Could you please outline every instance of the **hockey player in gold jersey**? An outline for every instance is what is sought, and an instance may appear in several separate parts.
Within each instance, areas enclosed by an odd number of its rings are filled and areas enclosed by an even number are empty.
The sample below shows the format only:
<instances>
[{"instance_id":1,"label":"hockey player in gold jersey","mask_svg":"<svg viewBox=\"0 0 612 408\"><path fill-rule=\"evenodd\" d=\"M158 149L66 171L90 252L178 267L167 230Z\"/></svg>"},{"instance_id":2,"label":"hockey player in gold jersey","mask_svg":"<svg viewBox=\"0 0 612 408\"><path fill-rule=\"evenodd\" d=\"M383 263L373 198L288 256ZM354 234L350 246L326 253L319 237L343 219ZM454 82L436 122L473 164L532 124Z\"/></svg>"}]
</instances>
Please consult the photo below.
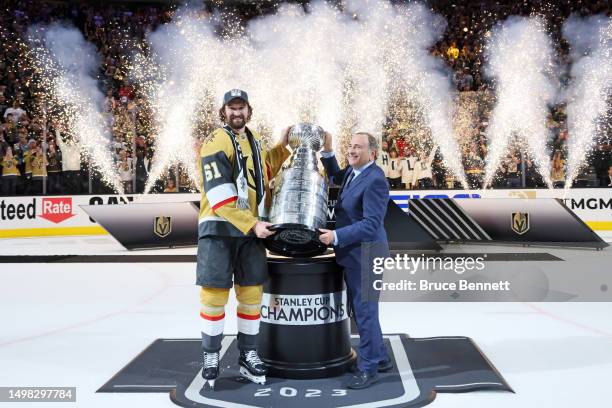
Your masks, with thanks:
<instances>
[{"instance_id":1,"label":"hockey player in gold jersey","mask_svg":"<svg viewBox=\"0 0 612 408\"><path fill-rule=\"evenodd\" d=\"M262 285L267 278L266 252L261 239L273 234L268 228L267 211L271 204L270 180L274 177L290 154L287 146L288 128L284 131L280 143L268 151L264 149L259 134L245 126L253 113L246 92L235 88L226 93L219 114L226 127L215 129L201 147L199 163L203 182L198 228L197 283L200 287L202 340L204 366L202 374L208 386L214 387L214 381L219 374L219 354L224 327L225 309L230 289L234 284L237 300L238 340L240 372L247 378L258 383L265 383L266 370L257 353L257 338L259 327Z\"/></svg>"}]
</instances>

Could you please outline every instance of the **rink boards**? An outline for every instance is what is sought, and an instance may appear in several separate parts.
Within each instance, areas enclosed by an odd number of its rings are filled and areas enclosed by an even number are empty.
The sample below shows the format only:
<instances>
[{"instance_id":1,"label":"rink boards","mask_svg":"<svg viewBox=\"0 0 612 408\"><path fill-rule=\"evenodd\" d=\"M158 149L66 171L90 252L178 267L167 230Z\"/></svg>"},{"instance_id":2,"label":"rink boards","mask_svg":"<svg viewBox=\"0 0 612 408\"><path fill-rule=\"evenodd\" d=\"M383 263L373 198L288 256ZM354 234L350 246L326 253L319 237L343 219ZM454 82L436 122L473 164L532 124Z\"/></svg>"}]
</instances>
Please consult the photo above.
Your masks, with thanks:
<instances>
[{"instance_id":1,"label":"rink boards","mask_svg":"<svg viewBox=\"0 0 612 408\"><path fill-rule=\"evenodd\" d=\"M85 235L104 235L108 233L88 216L79 206L84 205L124 205L134 202L148 203L198 201L200 196L197 192L187 194L158 194L118 196L114 195L97 195L40 197L0 197L0 238ZM391 192L391 197L402 209L407 210L409 199L434 198L446 198L478 200L490 198L510 198L521 199L558 198L583 221L603 239L608 242L612 242L612 189L592 189L552 190L545 189L527 190L400 190Z\"/></svg>"}]
</instances>

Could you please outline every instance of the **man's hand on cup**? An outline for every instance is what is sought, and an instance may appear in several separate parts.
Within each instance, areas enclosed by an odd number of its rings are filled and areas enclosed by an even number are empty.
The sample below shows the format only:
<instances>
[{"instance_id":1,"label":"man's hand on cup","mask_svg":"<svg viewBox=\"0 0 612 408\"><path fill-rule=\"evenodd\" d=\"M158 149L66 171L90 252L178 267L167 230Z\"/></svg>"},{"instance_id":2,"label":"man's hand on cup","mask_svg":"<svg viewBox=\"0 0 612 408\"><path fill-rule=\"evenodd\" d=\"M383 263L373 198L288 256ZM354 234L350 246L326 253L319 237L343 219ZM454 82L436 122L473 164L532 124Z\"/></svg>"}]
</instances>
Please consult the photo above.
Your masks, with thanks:
<instances>
[{"instance_id":1,"label":"man's hand on cup","mask_svg":"<svg viewBox=\"0 0 612 408\"><path fill-rule=\"evenodd\" d=\"M329 246L333 244L334 240L334 233L332 230L324 229L320 228L319 230L321 233L319 236L319 240L323 243Z\"/></svg>"},{"instance_id":2,"label":"man's hand on cup","mask_svg":"<svg viewBox=\"0 0 612 408\"><path fill-rule=\"evenodd\" d=\"M327 152L331 152L333 149L333 139L332 134L326 131L324 132L325 138L323 151Z\"/></svg>"},{"instance_id":3,"label":"man's hand on cup","mask_svg":"<svg viewBox=\"0 0 612 408\"><path fill-rule=\"evenodd\" d=\"M268 222L262 221L258 221L252 229L255 234L258 238L266 238L274 234L275 232L268 229L269 226L272 226L272 224Z\"/></svg>"}]
</instances>

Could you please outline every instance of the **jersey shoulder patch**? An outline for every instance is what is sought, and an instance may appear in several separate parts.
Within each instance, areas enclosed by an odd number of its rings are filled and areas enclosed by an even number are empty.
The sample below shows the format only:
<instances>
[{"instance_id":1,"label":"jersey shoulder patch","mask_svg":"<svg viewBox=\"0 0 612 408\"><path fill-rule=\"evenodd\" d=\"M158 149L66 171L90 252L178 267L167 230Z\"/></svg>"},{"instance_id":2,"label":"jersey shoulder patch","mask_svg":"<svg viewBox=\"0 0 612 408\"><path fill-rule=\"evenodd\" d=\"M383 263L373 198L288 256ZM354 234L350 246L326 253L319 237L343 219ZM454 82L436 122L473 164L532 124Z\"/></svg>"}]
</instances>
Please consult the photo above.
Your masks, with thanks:
<instances>
[{"instance_id":1,"label":"jersey shoulder patch","mask_svg":"<svg viewBox=\"0 0 612 408\"><path fill-rule=\"evenodd\" d=\"M206 138L202 144L200 151L200 156L203 157L213 155L218 152L224 152L230 161L234 154L234 148L229 136L223 128L217 128Z\"/></svg>"}]
</instances>

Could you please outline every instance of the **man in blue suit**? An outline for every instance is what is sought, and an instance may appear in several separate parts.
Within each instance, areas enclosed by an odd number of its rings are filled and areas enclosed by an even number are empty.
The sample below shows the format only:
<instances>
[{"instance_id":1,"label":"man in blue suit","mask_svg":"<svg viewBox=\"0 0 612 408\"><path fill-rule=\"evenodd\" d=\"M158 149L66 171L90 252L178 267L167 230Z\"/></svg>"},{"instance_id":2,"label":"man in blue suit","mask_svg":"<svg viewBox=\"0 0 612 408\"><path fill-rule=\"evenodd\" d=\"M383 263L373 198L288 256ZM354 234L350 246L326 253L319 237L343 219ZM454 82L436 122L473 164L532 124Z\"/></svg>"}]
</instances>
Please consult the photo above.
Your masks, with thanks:
<instances>
[{"instance_id":1,"label":"man in blue suit","mask_svg":"<svg viewBox=\"0 0 612 408\"><path fill-rule=\"evenodd\" d=\"M346 386L353 389L367 388L378 380L378 371L388 371L392 366L383 342L378 313L378 303L379 293L371 288L362 288L362 273L372 274L371 258L380 256L388 258L389 252L384 222L389 196L389 187L382 169L375 164L377 149L377 140L369 133L357 133L353 135L348 150L348 159L349 167L343 171L339 167L332 148L331 135L327 133L321 160L331 182L341 185L335 209L336 223L335 231L321 229L320 241L328 245L333 244L337 263L343 267L346 284L360 338L356 371ZM369 265L362 265L362 243L367 243L369 254ZM365 283L373 280L364 278ZM363 294L368 294L364 300Z\"/></svg>"}]
</instances>

